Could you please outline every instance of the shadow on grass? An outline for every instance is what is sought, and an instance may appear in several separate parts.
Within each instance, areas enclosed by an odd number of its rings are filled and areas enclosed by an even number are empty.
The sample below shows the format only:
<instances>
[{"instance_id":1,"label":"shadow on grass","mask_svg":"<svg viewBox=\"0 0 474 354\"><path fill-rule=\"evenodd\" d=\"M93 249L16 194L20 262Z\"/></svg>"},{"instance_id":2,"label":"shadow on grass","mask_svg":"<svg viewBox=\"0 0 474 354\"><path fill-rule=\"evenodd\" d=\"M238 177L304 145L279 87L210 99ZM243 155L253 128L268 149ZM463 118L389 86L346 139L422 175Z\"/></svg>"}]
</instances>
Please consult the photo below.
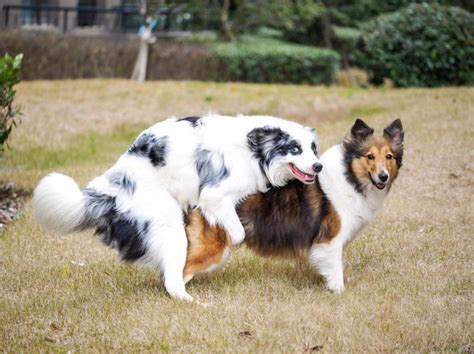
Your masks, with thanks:
<instances>
[{"instance_id":1,"label":"shadow on grass","mask_svg":"<svg viewBox=\"0 0 474 354\"><path fill-rule=\"evenodd\" d=\"M210 273L198 275L187 284L187 288L190 293L211 293L217 295L237 291L236 288L241 287L247 288L258 283L264 287L269 286L277 288L282 285L286 285L297 291L323 289L324 285L323 279L311 269L308 265L291 260L287 260L264 258L246 251L243 256L239 255L232 259L226 268ZM118 296L125 294L129 295L154 294L161 296L168 296L161 280L159 271L137 265L126 263L121 264L104 262L98 262L91 271L89 275L92 287L102 287L105 292L112 291ZM104 282L104 274L108 280Z\"/></svg>"},{"instance_id":2,"label":"shadow on grass","mask_svg":"<svg viewBox=\"0 0 474 354\"><path fill-rule=\"evenodd\" d=\"M246 250L244 255L237 254L230 261L228 266L223 270L219 270L213 273L204 274L198 275L190 282L188 286L191 291L210 291L217 294L227 288L234 288L238 286L246 287L257 282L263 285L271 283L286 284L297 290L315 289L323 286L324 282L320 276L306 264L290 259L264 258Z\"/></svg>"}]
</instances>

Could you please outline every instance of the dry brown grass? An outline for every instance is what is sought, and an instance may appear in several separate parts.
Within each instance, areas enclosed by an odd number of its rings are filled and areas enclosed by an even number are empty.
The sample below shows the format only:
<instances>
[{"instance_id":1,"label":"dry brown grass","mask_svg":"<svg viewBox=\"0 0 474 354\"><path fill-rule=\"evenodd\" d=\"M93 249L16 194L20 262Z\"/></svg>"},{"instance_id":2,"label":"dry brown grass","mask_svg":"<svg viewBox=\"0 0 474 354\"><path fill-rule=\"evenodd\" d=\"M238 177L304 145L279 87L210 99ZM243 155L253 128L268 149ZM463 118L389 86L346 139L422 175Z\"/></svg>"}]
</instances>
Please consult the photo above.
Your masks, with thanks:
<instances>
[{"instance_id":1,"label":"dry brown grass","mask_svg":"<svg viewBox=\"0 0 474 354\"><path fill-rule=\"evenodd\" d=\"M171 114L181 115L198 114L211 110L226 113L269 113L296 119L317 127L324 147L340 141L355 115L360 115L379 130L395 117L401 117L406 129L406 153L405 164L380 216L345 250L346 290L340 297L328 293L319 278L305 266L286 261L259 258L242 248L235 251L231 263L224 272L193 280L188 287L193 296L212 305L207 308L168 299L154 271L116 263L114 252L105 248L89 233L59 237L40 230L32 218L29 202L21 218L0 236L0 350L12 352L65 351L265 352L342 351L346 352L387 351L472 351L474 327L473 312L473 276L474 106L474 89L454 88L430 90L360 90L317 87L170 82L148 83L141 86L124 81L93 81L34 82L21 84L18 90L25 116L11 143L16 150L0 168L0 179L12 179L22 186L33 187L39 178L53 168L31 165L29 160L44 158L45 150L35 150L39 145L46 149L69 148L78 133L82 134L73 151L92 142L86 138L93 132L109 132L122 125L145 125ZM61 159L53 167L84 183L108 167L123 148L120 144L96 150L96 156L60 166ZM15 164L14 154L19 155L20 164Z\"/></svg>"}]
</instances>

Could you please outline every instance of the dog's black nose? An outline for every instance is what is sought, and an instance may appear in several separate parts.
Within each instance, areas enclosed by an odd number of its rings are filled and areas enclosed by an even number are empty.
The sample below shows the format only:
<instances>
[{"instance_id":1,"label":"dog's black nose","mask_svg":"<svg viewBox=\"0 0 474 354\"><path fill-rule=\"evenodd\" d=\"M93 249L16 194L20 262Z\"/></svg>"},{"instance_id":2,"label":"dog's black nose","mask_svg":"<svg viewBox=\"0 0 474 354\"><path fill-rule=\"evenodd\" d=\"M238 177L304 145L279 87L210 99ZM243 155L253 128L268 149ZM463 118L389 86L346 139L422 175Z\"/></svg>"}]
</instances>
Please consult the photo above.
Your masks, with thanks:
<instances>
[{"instance_id":1,"label":"dog's black nose","mask_svg":"<svg viewBox=\"0 0 474 354\"><path fill-rule=\"evenodd\" d=\"M320 163L318 162L314 164L313 165L312 167L313 169L316 173L322 172L321 171L323 167L324 166Z\"/></svg>"},{"instance_id":2,"label":"dog's black nose","mask_svg":"<svg viewBox=\"0 0 474 354\"><path fill-rule=\"evenodd\" d=\"M385 172L381 172L378 176L379 178L382 182L386 182L387 181L389 176Z\"/></svg>"}]
</instances>

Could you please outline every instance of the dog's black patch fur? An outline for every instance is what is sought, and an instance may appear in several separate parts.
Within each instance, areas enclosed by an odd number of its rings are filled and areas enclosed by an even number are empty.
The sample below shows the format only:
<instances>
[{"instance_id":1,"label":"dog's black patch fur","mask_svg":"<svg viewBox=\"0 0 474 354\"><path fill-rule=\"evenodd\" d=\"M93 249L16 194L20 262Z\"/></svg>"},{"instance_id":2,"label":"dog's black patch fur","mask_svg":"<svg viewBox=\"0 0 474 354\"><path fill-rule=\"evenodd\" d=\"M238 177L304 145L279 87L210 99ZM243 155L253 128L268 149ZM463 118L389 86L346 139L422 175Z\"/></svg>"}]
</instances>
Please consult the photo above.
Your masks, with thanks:
<instances>
[{"instance_id":1,"label":"dog's black patch fur","mask_svg":"<svg viewBox=\"0 0 474 354\"><path fill-rule=\"evenodd\" d=\"M124 172L123 172L118 171L108 176L108 178L111 184L116 186L122 189L130 196L132 196L135 192L136 188L136 184L134 180L133 180Z\"/></svg>"},{"instance_id":2,"label":"dog's black patch fur","mask_svg":"<svg viewBox=\"0 0 474 354\"><path fill-rule=\"evenodd\" d=\"M302 154L302 147L297 141L293 140L289 134L276 127L265 126L263 127L256 128L249 132L247 136L247 141L250 148L254 155L258 160L263 172L265 167L268 167L276 155L284 156L290 153L294 155Z\"/></svg>"},{"instance_id":3,"label":"dog's black patch fur","mask_svg":"<svg viewBox=\"0 0 474 354\"><path fill-rule=\"evenodd\" d=\"M86 198L86 216L80 225L79 229L83 229L91 227L96 227L96 234L101 235L104 243L119 250L121 259L125 261L134 261L142 257L146 253L147 248L143 240L148 231L150 222L146 221L141 222L126 214L117 211L115 197L110 196L99 192L92 188L88 188L82 191Z\"/></svg>"},{"instance_id":4,"label":"dog's black patch fur","mask_svg":"<svg viewBox=\"0 0 474 354\"><path fill-rule=\"evenodd\" d=\"M109 226L106 231L102 235L102 239L104 243L119 250L121 259L125 261L134 261L142 257L146 253L147 249L143 239L148 231L150 222L148 221L140 222L132 218L128 218L123 215L117 214L110 221Z\"/></svg>"},{"instance_id":5,"label":"dog's black patch fur","mask_svg":"<svg viewBox=\"0 0 474 354\"><path fill-rule=\"evenodd\" d=\"M82 191L85 197L86 211L86 215L84 220L82 221L81 226L85 228L96 225L96 220L101 219L110 215L115 208L115 197L101 193L92 188L87 188Z\"/></svg>"},{"instance_id":6,"label":"dog's black patch fur","mask_svg":"<svg viewBox=\"0 0 474 354\"><path fill-rule=\"evenodd\" d=\"M128 153L147 158L149 159L153 166L157 167L161 167L166 165L166 156L167 152L168 136L163 136L159 138L154 135L150 133L146 133L139 136L129 149Z\"/></svg>"},{"instance_id":7,"label":"dog's black patch fur","mask_svg":"<svg viewBox=\"0 0 474 354\"><path fill-rule=\"evenodd\" d=\"M353 185L356 191L363 194L363 186L355 175L352 169L352 161L357 158L364 156L365 152L365 148L363 142L374 134L374 130L368 126L365 122L360 119L357 119L352 128L350 133L344 140L342 144L344 151L344 156L345 174L347 179L349 183Z\"/></svg>"},{"instance_id":8,"label":"dog's black patch fur","mask_svg":"<svg viewBox=\"0 0 474 354\"><path fill-rule=\"evenodd\" d=\"M195 165L200 179L199 192L205 187L218 185L221 181L229 176L229 171L225 164L223 157L206 149L198 148L195 153Z\"/></svg>"},{"instance_id":9,"label":"dog's black patch fur","mask_svg":"<svg viewBox=\"0 0 474 354\"><path fill-rule=\"evenodd\" d=\"M246 232L245 241L247 245L263 254L293 253L297 255L300 250L310 248L315 238L321 236L322 221L328 213L330 202L322 191L318 182L312 185L306 185L294 180L288 183L284 188L273 188L265 193L259 193L259 202L250 207L244 203L242 207L238 207L238 213ZM310 200L310 195L316 196L317 200ZM307 193L311 189L315 189L317 193Z\"/></svg>"},{"instance_id":10,"label":"dog's black patch fur","mask_svg":"<svg viewBox=\"0 0 474 354\"><path fill-rule=\"evenodd\" d=\"M312 150L315 155L318 156L318 152L317 147L315 142L312 142L311 147Z\"/></svg>"},{"instance_id":11,"label":"dog's black patch fur","mask_svg":"<svg viewBox=\"0 0 474 354\"><path fill-rule=\"evenodd\" d=\"M191 116L189 117L181 118L177 120L178 122L185 121L189 123L192 127L197 127L203 125L203 122L201 117L195 116Z\"/></svg>"}]
</instances>

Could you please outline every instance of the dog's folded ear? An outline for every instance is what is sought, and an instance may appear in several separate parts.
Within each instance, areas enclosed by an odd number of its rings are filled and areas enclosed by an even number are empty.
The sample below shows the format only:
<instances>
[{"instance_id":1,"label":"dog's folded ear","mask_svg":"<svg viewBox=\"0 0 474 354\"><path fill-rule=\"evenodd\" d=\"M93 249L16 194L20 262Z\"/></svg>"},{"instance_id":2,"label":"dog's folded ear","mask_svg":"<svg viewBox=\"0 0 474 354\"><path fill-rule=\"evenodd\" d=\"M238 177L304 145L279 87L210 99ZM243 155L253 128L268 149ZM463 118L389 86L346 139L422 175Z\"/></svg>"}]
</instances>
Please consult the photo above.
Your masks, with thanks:
<instances>
[{"instance_id":1,"label":"dog's folded ear","mask_svg":"<svg viewBox=\"0 0 474 354\"><path fill-rule=\"evenodd\" d=\"M270 143L274 143L271 145L275 145L281 139L285 136L285 133L279 128L268 126L260 127L251 130L247 135L247 140L250 147L254 152L258 152L263 150L265 145L269 149L270 146L267 146Z\"/></svg>"},{"instance_id":2,"label":"dog's folded ear","mask_svg":"<svg viewBox=\"0 0 474 354\"><path fill-rule=\"evenodd\" d=\"M391 141L393 144L400 145L403 143L404 137L404 133L402 124L400 119L396 119L388 126L383 130L384 137Z\"/></svg>"}]
</instances>

